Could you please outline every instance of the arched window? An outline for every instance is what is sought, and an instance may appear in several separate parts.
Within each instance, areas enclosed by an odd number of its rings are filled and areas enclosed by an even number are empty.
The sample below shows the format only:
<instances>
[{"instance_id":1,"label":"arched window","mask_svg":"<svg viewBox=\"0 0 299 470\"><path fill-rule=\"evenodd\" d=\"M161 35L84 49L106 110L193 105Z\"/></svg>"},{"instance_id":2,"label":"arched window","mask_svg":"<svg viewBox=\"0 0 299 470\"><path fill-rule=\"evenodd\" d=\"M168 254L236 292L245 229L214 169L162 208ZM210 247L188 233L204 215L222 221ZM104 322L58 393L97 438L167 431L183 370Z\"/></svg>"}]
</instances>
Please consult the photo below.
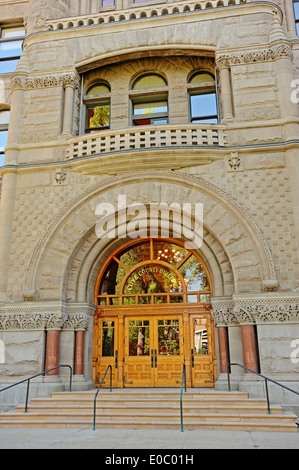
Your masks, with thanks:
<instances>
[{"instance_id":1,"label":"arched window","mask_svg":"<svg viewBox=\"0 0 299 470\"><path fill-rule=\"evenodd\" d=\"M202 122L205 123L217 123L218 119L217 100L215 78L210 72L197 72L191 76L188 84L188 88L190 100L190 118L191 122L198 123Z\"/></svg>"},{"instance_id":2,"label":"arched window","mask_svg":"<svg viewBox=\"0 0 299 470\"><path fill-rule=\"evenodd\" d=\"M87 93L84 97L84 102L86 107L85 126L85 133L95 132L106 129L109 129L110 125L110 88L108 84L99 82L91 86L87 91Z\"/></svg>"},{"instance_id":3,"label":"arched window","mask_svg":"<svg viewBox=\"0 0 299 470\"><path fill-rule=\"evenodd\" d=\"M4 165L5 156L4 154L4 150L7 143L8 129L10 113L11 112L7 109L3 109L5 110L0 110L0 166Z\"/></svg>"},{"instance_id":4,"label":"arched window","mask_svg":"<svg viewBox=\"0 0 299 470\"><path fill-rule=\"evenodd\" d=\"M131 243L114 254L98 278L96 289L96 302L100 305L161 304L166 303L209 302L211 291L209 277L202 262L195 253L186 249L178 243L162 239L150 239Z\"/></svg>"},{"instance_id":5,"label":"arched window","mask_svg":"<svg viewBox=\"0 0 299 470\"><path fill-rule=\"evenodd\" d=\"M146 74L137 78L133 83L130 96L132 109L132 125L168 124L168 96L167 83L164 78L157 74Z\"/></svg>"}]
</instances>

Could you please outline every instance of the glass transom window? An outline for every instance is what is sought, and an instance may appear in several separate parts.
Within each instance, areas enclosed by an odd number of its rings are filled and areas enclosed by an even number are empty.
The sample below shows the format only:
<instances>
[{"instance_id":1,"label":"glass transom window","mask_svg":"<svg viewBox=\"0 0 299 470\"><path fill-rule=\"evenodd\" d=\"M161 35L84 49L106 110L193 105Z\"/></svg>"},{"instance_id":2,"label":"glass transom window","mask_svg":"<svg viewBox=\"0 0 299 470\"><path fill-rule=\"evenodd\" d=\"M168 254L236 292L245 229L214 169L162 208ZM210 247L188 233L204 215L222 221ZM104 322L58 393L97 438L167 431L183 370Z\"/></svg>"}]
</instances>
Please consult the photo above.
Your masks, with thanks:
<instances>
[{"instance_id":1,"label":"glass transom window","mask_svg":"<svg viewBox=\"0 0 299 470\"><path fill-rule=\"evenodd\" d=\"M205 267L196 254L175 243L161 239L149 239L129 246L115 254L109 262L101 278L97 288L97 298L100 305L117 305L175 303L194 302L210 302L210 282Z\"/></svg>"}]
</instances>

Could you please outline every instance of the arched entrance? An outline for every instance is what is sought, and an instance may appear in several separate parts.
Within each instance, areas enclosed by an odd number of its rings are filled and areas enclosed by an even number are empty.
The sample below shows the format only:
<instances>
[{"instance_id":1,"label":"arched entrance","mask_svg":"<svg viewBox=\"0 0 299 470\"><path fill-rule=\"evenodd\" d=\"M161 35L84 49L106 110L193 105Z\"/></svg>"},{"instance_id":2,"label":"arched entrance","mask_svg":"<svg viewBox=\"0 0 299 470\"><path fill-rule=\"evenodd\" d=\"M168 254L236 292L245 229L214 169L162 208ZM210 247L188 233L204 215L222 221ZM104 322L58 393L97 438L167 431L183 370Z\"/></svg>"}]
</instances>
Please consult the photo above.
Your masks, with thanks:
<instances>
[{"instance_id":1,"label":"arched entrance","mask_svg":"<svg viewBox=\"0 0 299 470\"><path fill-rule=\"evenodd\" d=\"M187 387L213 387L216 377L216 362L213 318L211 314L211 284L209 275L202 261L194 251L186 249L178 240L148 238L131 241L112 253L100 271L95 288L95 302L97 306L94 323L93 379L98 387L108 365L113 367L113 386L118 387L178 387L181 383L183 363L186 367Z\"/></svg>"}]
</instances>

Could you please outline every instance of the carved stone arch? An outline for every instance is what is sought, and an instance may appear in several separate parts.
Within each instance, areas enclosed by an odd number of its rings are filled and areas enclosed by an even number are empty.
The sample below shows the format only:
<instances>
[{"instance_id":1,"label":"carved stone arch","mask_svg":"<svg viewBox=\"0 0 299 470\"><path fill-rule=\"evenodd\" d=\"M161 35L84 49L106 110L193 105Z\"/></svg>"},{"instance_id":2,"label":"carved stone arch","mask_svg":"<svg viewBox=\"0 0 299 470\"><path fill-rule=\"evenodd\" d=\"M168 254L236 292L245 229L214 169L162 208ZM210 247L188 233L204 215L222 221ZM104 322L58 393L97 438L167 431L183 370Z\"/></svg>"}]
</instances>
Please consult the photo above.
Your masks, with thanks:
<instances>
[{"instance_id":1,"label":"carved stone arch","mask_svg":"<svg viewBox=\"0 0 299 470\"><path fill-rule=\"evenodd\" d=\"M204 206L204 226L208 231L212 240L216 240L229 261L234 278L234 292L263 290L263 282L267 283L273 291L277 286L273 261L270 250L259 229L249 215L232 197L216 186L197 176L174 172L167 170L154 170L146 173L142 172L131 172L103 179L81 192L62 208L50 223L36 246L29 266L26 284L26 291L40 291L40 297L46 299L63 298L65 294L65 280L69 278L65 269L69 269L71 255L74 259L74 248L79 243L81 252L87 252L89 241L87 235L96 225L95 208L102 201L116 202L116 196L128 189L131 196L127 203L147 201L156 202L148 197L154 197L160 201L179 201L202 202ZM44 280L50 288L45 288Z\"/></svg>"},{"instance_id":2,"label":"carved stone arch","mask_svg":"<svg viewBox=\"0 0 299 470\"><path fill-rule=\"evenodd\" d=\"M95 231L92 229L85 235L84 240L89 240L88 249L82 250L80 241L75 248L70 258L65 273L66 277L65 284L65 297L66 301L78 302L93 302L94 296L94 288L97 277L100 270L107 258L118 248L124 245L129 239L100 240L95 235ZM217 296L228 296L233 293L234 285L233 275L231 266L225 252L217 240L204 227L204 236L203 245L197 250L195 250L203 261L209 273L211 280L213 295ZM209 238L209 243L205 242L205 238Z\"/></svg>"}]
</instances>

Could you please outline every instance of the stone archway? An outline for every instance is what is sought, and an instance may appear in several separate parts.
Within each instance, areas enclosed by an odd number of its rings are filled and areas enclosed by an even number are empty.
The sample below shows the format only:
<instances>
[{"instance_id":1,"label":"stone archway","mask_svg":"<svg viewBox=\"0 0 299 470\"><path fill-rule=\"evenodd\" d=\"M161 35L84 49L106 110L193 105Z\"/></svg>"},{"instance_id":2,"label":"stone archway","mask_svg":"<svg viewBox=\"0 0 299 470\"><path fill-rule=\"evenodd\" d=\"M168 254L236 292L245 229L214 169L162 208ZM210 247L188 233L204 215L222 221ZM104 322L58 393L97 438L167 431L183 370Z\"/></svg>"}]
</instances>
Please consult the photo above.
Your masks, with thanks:
<instances>
[{"instance_id":1,"label":"stone archway","mask_svg":"<svg viewBox=\"0 0 299 470\"><path fill-rule=\"evenodd\" d=\"M202 251L206 250L207 261L215 265L219 264L219 256L223 256L227 261L234 279L233 292L266 291L268 285L275 289L276 283L274 265L270 251L260 231L249 215L233 198L217 187L197 176L174 173L170 171L152 171L145 174L141 172L133 172L103 179L81 192L62 209L51 222L36 247L29 266L26 287L27 291L39 291L40 300L67 300L66 286L70 289L70 270L74 268L79 253L83 253L78 257L80 276L75 282L81 282L83 271L85 272L85 280L91 279L100 260L94 253L112 250L107 243L97 239L94 233L94 227L96 223L95 208L99 202L115 202L116 207L117 195L127 192L129 203L134 202L164 201L169 202L177 201L202 202L204 206L204 224L206 236Z\"/></svg>"}]
</instances>

